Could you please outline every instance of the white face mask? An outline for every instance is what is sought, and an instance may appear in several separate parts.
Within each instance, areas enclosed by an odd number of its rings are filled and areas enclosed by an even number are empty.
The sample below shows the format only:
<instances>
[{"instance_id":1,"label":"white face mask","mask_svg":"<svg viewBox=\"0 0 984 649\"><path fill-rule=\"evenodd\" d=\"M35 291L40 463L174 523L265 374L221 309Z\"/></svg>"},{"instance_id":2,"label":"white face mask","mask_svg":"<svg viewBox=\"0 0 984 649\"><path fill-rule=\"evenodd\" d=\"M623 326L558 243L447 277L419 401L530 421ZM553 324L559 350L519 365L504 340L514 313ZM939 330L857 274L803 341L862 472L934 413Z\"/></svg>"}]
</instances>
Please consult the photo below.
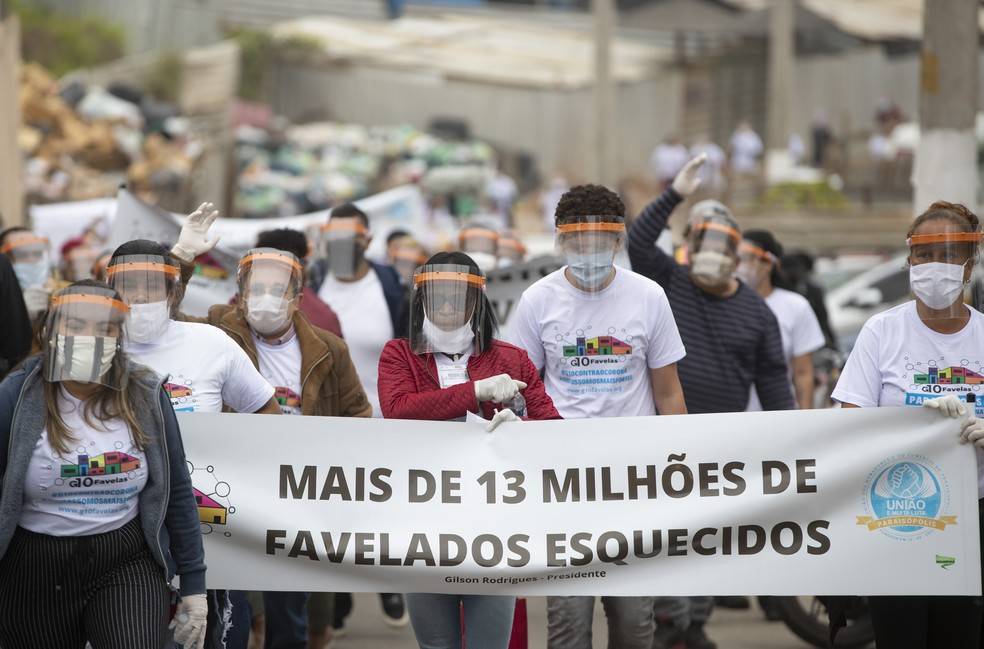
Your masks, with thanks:
<instances>
[{"instance_id":1,"label":"white face mask","mask_svg":"<svg viewBox=\"0 0 984 649\"><path fill-rule=\"evenodd\" d=\"M613 267L614 250L584 254L571 253L565 256L570 271L582 289L589 291L597 290L604 280L608 278Z\"/></svg>"},{"instance_id":2,"label":"white face mask","mask_svg":"<svg viewBox=\"0 0 984 649\"><path fill-rule=\"evenodd\" d=\"M56 367L61 368L59 380L92 383L96 382L109 371L116 352L117 342L116 337L76 336L69 336L57 335L55 340L56 348ZM99 341L101 341L102 351L99 358L95 357ZM66 350L70 341L71 355L66 357Z\"/></svg>"},{"instance_id":3,"label":"white face mask","mask_svg":"<svg viewBox=\"0 0 984 649\"><path fill-rule=\"evenodd\" d=\"M49 267L46 260L42 260L37 262L12 264L16 276L22 290L43 287L47 280L49 275Z\"/></svg>"},{"instance_id":4,"label":"white face mask","mask_svg":"<svg viewBox=\"0 0 984 649\"><path fill-rule=\"evenodd\" d=\"M910 286L916 297L931 309L939 310L944 309L954 304L962 298L965 271L963 265L932 262L910 266Z\"/></svg>"},{"instance_id":5,"label":"white face mask","mask_svg":"<svg viewBox=\"0 0 984 649\"><path fill-rule=\"evenodd\" d=\"M461 354L470 350L474 342L474 333L469 323L450 331L443 330L425 317L422 324L422 333L434 349L449 355Z\"/></svg>"},{"instance_id":6,"label":"white face mask","mask_svg":"<svg viewBox=\"0 0 984 649\"><path fill-rule=\"evenodd\" d=\"M734 271L735 264L731 257L723 253L714 251L701 251L693 255L691 267L691 274L704 283L711 285L718 285L729 279Z\"/></svg>"},{"instance_id":7,"label":"white face mask","mask_svg":"<svg viewBox=\"0 0 984 649\"><path fill-rule=\"evenodd\" d=\"M467 253L482 271L488 271L496 268L497 259L496 256L490 253L475 252L473 253Z\"/></svg>"},{"instance_id":8,"label":"white face mask","mask_svg":"<svg viewBox=\"0 0 984 649\"><path fill-rule=\"evenodd\" d=\"M281 331L287 326L289 319L289 302L283 297L270 294L263 294L256 296L250 296L246 301L246 320L255 331L261 335L271 336Z\"/></svg>"},{"instance_id":9,"label":"white face mask","mask_svg":"<svg viewBox=\"0 0 984 649\"><path fill-rule=\"evenodd\" d=\"M139 343L148 343L153 342L165 332L170 320L170 313L168 301L163 301L144 304L131 304L126 318L125 331L129 341Z\"/></svg>"}]
</instances>

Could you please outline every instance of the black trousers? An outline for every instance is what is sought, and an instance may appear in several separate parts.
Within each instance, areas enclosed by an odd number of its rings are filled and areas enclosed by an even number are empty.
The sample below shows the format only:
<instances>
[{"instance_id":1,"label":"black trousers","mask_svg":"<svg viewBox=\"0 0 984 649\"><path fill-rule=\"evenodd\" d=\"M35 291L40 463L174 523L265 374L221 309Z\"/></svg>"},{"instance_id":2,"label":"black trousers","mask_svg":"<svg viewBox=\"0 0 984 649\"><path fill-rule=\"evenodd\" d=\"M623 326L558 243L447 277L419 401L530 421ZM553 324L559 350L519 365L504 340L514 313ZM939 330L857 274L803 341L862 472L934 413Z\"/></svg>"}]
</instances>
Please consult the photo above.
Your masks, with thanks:
<instances>
[{"instance_id":1,"label":"black trousers","mask_svg":"<svg viewBox=\"0 0 984 649\"><path fill-rule=\"evenodd\" d=\"M982 647L982 625L984 621L984 604L981 597L894 596L869 597L871 613L875 631L877 649L977 649ZM979 504L981 524L982 566L984 566L984 499Z\"/></svg>"},{"instance_id":2,"label":"black trousers","mask_svg":"<svg viewBox=\"0 0 984 649\"><path fill-rule=\"evenodd\" d=\"M169 630L171 594L163 570L150 555L138 518L119 529L103 534L79 537L57 537L34 533L18 528L0 565L0 649L83 649L88 640L94 649L159 649L169 642Z\"/></svg>"}]
</instances>

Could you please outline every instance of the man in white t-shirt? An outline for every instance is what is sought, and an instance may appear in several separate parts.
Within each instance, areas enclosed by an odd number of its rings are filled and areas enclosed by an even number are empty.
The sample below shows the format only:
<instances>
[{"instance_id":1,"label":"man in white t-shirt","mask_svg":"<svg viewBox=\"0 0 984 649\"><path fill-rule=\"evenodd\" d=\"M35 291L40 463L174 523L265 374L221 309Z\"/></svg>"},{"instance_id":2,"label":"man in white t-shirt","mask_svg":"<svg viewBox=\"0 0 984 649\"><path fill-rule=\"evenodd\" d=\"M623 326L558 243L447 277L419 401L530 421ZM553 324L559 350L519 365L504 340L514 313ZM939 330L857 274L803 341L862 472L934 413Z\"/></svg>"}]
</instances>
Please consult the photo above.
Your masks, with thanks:
<instances>
[{"instance_id":1,"label":"man in white t-shirt","mask_svg":"<svg viewBox=\"0 0 984 649\"><path fill-rule=\"evenodd\" d=\"M687 413L675 363L686 354L665 294L658 284L612 263L625 238L624 205L617 195L602 186L586 185L573 188L562 197L556 209L557 243L568 265L535 283L523 293L511 320L510 342L526 350L534 365L543 372L546 388L563 418L613 417ZM610 646L616 649L653 649L653 600L649 597L602 597L609 623ZM548 597L548 648L553 649L590 649L593 597Z\"/></svg>"},{"instance_id":2,"label":"man in white t-shirt","mask_svg":"<svg viewBox=\"0 0 984 649\"><path fill-rule=\"evenodd\" d=\"M373 407L373 416L381 416L377 391L379 358L385 344L402 333L399 328L405 297L398 274L392 267L376 264L366 259L365 254L371 241L368 216L355 205L348 204L333 208L329 221L323 228L323 250L328 257L312 267L312 278L318 287L318 297L335 311L340 321L344 337L367 396Z\"/></svg>"},{"instance_id":3,"label":"man in white t-shirt","mask_svg":"<svg viewBox=\"0 0 984 649\"><path fill-rule=\"evenodd\" d=\"M688 161L689 155L687 147L675 136L671 136L659 144L652 153L650 160L650 166L661 190L665 189Z\"/></svg>"},{"instance_id":4,"label":"man in white t-shirt","mask_svg":"<svg viewBox=\"0 0 984 649\"><path fill-rule=\"evenodd\" d=\"M783 255L783 248L771 233L765 230L748 230L743 232L743 240L739 250L738 277L761 296L774 314L778 322L782 341L782 346L798 408L809 409L813 407L814 373L812 354L824 346L825 339L818 320L807 299L795 292L776 287L779 261ZM747 411L761 411L762 407L754 386L752 386Z\"/></svg>"},{"instance_id":5,"label":"man in white t-shirt","mask_svg":"<svg viewBox=\"0 0 984 649\"><path fill-rule=\"evenodd\" d=\"M762 139L752 128L748 122L743 121L738 126L732 136L730 142L732 171L736 174L755 174L758 170L758 161L764 150L764 145Z\"/></svg>"},{"instance_id":6,"label":"man in white t-shirt","mask_svg":"<svg viewBox=\"0 0 984 649\"><path fill-rule=\"evenodd\" d=\"M319 298L333 309L340 320L342 331L354 364L372 408L373 417L382 417L378 394L378 364L383 348L390 340L406 333L409 326L404 324L406 295L398 274L393 267L374 263L364 257L371 240L368 215L352 203L333 208L328 222L322 227L323 241L322 248L327 257L311 266L311 281L317 288ZM392 626L404 626L408 621L402 596L384 593L381 597L385 623ZM340 628L345 616L351 608L351 597L340 593L336 599L336 629Z\"/></svg>"},{"instance_id":7,"label":"man in white t-shirt","mask_svg":"<svg viewBox=\"0 0 984 649\"><path fill-rule=\"evenodd\" d=\"M182 294L179 267L170 253L160 244L149 240L134 240L121 245L114 252L107 268L107 280L121 295L130 308L126 321L126 353L134 360L166 378L164 387L176 412L221 412L224 404L241 413L281 414L280 407L274 397L274 389L262 376L235 342L220 330L207 324L171 320ZM229 649L244 649L248 641L249 617L241 614L248 610L244 592L209 591L208 637L214 639L223 633L224 611L232 610L231 630L226 636Z\"/></svg>"}]
</instances>

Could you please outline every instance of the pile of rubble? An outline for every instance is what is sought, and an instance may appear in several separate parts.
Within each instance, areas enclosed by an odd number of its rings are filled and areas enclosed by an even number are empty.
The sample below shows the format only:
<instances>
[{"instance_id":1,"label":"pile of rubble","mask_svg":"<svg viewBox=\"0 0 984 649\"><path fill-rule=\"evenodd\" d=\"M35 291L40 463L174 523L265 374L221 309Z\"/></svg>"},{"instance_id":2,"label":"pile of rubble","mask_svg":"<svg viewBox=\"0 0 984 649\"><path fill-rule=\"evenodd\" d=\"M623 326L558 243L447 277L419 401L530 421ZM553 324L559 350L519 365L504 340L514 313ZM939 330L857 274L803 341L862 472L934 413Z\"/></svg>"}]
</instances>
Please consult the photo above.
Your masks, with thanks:
<instances>
[{"instance_id":1,"label":"pile of rubble","mask_svg":"<svg viewBox=\"0 0 984 649\"><path fill-rule=\"evenodd\" d=\"M408 126L374 127L326 122L311 123L293 126L273 119L268 127L240 126L236 131L236 158L238 173L235 207L235 215L248 218L296 215L324 209L341 202L358 199L405 183L420 182L426 189L428 177L436 170L454 168L473 170L482 175L495 168L496 156L492 146L477 140L442 138Z\"/></svg>"},{"instance_id":2,"label":"pile of rubble","mask_svg":"<svg viewBox=\"0 0 984 649\"><path fill-rule=\"evenodd\" d=\"M112 84L106 88L89 87L77 80L60 83L36 63L22 66L19 102L22 118L19 145L25 160L25 191L30 202L37 203L83 200L114 195L120 183L127 183L131 190L150 202L161 204L180 202L180 196L186 191L197 160L202 152L202 145L188 135L188 123L172 105L155 100L140 90L126 84Z\"/></svg>"}]
</instances>

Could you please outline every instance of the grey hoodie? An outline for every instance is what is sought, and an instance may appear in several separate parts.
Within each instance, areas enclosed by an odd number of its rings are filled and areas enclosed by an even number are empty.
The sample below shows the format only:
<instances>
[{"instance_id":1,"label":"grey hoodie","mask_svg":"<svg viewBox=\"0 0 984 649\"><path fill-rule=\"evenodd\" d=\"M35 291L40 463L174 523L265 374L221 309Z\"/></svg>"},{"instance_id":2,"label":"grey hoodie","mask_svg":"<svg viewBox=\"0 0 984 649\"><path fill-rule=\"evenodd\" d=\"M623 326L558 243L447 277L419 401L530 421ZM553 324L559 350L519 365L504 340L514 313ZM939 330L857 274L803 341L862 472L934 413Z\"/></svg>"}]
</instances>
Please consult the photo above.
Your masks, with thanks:
<instances>
[{"instance_id":1,"label":"grey hoodie","mask_svg":"<svg viewBox=\"0 0 984 649\"><path fill-rule=\"evenodd\" d=\"M136 411L139 425L149 436L150 442L145 450L148 469L148 480L138 499L139 516L146 541L151 553L166 572L168 583L176 574L181 576L180 588L182 595L205 593L205 564L197 507L185 458L179 427L169 400L162 388L162 380L142 367L131 364L131 388L142 404ZM0 385L0 560L4 555L20 519L24 495L24 482L30 459L42 432L45 410L40 357L34 357L25 362L24 367L6 377Z\"/></svg>"}]
</instances>

